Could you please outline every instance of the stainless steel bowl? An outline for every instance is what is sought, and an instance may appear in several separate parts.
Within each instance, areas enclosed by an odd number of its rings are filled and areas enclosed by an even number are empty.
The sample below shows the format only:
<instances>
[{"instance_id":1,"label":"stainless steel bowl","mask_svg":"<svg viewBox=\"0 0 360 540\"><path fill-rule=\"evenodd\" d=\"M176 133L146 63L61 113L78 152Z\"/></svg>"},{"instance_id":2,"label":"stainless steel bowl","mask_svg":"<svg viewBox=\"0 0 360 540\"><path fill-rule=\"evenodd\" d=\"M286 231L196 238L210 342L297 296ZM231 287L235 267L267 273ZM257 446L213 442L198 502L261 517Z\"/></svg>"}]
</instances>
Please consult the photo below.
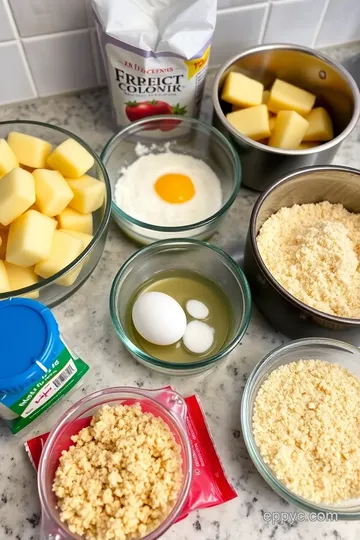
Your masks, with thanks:
<instances>
[{"instance_id":1,"label":"stainless steel bowl","mask_svg":"<svg viewBox=\"0 0 360 540\"><path fill-rule=\"evenodd\" d=\"M256 237L264 222L274 213L283 207L290 207L295 204L314 203L325 201L335 204L340 203L348 210L360 214L360 200L359 196L360 178L360 171L355 169L337 166L307 167L284 177L260 196L252 211L244 256L244 269L250 285L253 300L259 310L273 327L292 339L307 337L328 337L348 342L360 346L360 319L353 319L335 316L319 311L305 304L293 296L282 287L268 270L258 250Z\"/></svg>"},{"instance_id":2,"label":"stainless steel bowl","mask_svg":"<svg viewBox=\"0 0 360 540\"><path fill-rule=\"evenodd\" d=\"M221 67L215 79L212 98L215 112L214 117L214 125L226 135L234 144L241 158L244 185L258 191L264 191L280 177L301 167L315 165L324 165L331 162L341 144L354 128L360 115L360 96L358 87L348 72L340 65L318 51L297 45L279 44L268 44L249 49L234 57ZM267 146L241 135L226 119L226 114L231 111L231 106L220 99L222 86L229 72L239 71L262 82L266 89L270 87L276 78L280 78L288 82L314 93L317 97L316 105L325 107L332 117L336 135L334 139L320 146L304 150L283 150Z\"/></svg>"}]
</instances>

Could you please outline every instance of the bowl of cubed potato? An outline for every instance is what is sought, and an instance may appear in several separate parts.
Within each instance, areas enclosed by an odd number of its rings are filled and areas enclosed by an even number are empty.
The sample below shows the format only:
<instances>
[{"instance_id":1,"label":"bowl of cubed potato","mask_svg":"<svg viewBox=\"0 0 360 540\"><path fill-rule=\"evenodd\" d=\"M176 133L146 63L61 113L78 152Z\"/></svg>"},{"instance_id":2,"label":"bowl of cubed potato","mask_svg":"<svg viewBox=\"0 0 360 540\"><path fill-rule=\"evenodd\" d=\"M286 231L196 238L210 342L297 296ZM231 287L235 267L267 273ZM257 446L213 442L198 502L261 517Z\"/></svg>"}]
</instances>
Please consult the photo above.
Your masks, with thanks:
<instances>
[{"instance_id":1,"label":"bowl of cubed potato","mask_svg":"<svg viewBox=\"0 0 360 540\"><path fill-rule=\"evenodd\" d=\"M284 175L305 166L330 164L340 145L355 127L360 115L360 96L358 87L349 73L339 64L320 52L302 46L283 44L268 44L246 50L231 59L220 68L216 76L213 89L214 125L232 141L241 157L243 185L262 192Z\"/></svg>"},{"instance_id":2,"label":"bowl of cubed potato","mask_svg":"<svg viewBox=\"0 0 360 540\"><path fill-rule=\"evenodd\" d=\"M110 183L105 169L95 152L77 136L59 127L33 121L9 121L0 123L0 300L11 297L22 296L37 299L49 307L55 306L75 292L90 276L100 259L105 245L111 205Z\"/></svg>"}]
</instances>

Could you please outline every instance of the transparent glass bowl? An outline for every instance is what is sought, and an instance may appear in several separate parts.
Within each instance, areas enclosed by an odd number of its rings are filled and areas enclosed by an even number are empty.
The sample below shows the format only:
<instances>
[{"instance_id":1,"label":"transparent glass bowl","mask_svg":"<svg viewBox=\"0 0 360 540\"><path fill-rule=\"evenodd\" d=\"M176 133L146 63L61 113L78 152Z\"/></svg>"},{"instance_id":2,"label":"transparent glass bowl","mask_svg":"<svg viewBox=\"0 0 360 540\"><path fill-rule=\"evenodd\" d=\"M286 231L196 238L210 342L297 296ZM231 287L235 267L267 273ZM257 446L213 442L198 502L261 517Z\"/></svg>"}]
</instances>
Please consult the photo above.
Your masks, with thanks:
<instances>
[{"instance_id":1,"label":"transparent glass bowl","mask_svg":"<svg viewBox=\"0 0 360 540\"><path fill-rule=\"evenodd\" d=\"M181 449L183 475L182 484L174 507L169 515L157 529L145 536L141 540L155 540L164 534L169 527L176 521L186 501L190 488L192 476L192 459L191 448L186 428L186 416L187 408L184 399L172 389L147 390L129 387L116 387L98 391L89 395L73 405L62 417L52 430L42 451L38 474L38 488L42 512L41 523L40 540L59 540L82 539L79 535L70 533L65 523L60 521L59 512L56 506L56 497L52 490L54 477L62 450L67 449L72 444L70 437L78 432L89 423L83 419L91 418L100 407L105 404L111 405L128 404L139 402L143 410L163 419L168 425Z\"/></svg>"},{"instance_id":2,"label":"transparent glass bowl","mask_svg":"<svg viewBox=\"0 0 360 540\"><path fill-rule=\"evenodd\" d=\"M117 224L127 236L141 244L148 244L157 240L188 237L205 240L209 238L218 228L222 219L233 203L240 190L241 178L241 170L239 158L226 138L217 129L198 120L190 118L184 118L177 120L178 124L169 131L162 131L161 128L167 120L174 122L174 115L162 115L144 119L133 123L115 135L108 141L101 154L101 158L109 175L113 198L116 183L121 173L121 169L130 165L139 158L135 150L138 142L151 148L151 152L157 154L165 152L169 144L172 152L189 155L202 160L214 170L220 180L223 196L223 204L218 212L204 220L190 225L173 227L165 227L148 224L132 217L122 211L112 199L112 216Z\"/></svg>"},{"instance_id":3,"label":"transparent glass bowl","mask_svg":"<svg viewBox=\"0 0 360 540\"><path fill-rule=\"evenodd\" d=\"M217 247L204 242L192 239L184 240L167 240L156 242L138 251L125 262L117 274L113 282L110 295L110 312L112 321L117 334L127 349L134 358L148 367L161 372L173 375L194 375L216 367L235 347L243 337L249 324L251 313L251 294L246 278L237 264L223 251ZM140 285L160 272L173 269L192 271L196 272L217 283L224 291L231 307L230 329L225 343L219 352L203 360L190 363L167 362L158 359L141 350L131 339L127 331L127 309L133 295Z\"/></svg>"},{"instance_id":4,"label":"transparent glass bowl","mask_svg":"<svg viewBox=\"0 0 360 540\"><path fill-rule=\"evenodd\" d=\"M358 520L360 516L360 500L346 502L339 505L327 505L311 502L295 494L282 484L275 476L269 466L264 463L257 446L253 434L252 423L254 403L260 387L272 371L283 365L302 359L317 359L339 364L360 378L360 351L355 347L344 342L326 338L307 338L294 341L286 345L278 347L267 355L256 365L247 382L243 393L241 409L241 422L243 435L248 452L256 468L272 489L279 495L289 502L309 512L320 514L330 512L337 513L338 519L351 520Z\"/></svg>"},{"instance_id":5,"label":"transparent glass bowl","mask_svg":"<svg viewBox=\"0 0 360 540\"><path fill-rule=\"evenodd\" d=\"M31 293L38 292L39 296L36 299L49 307L53 307L65 300L78 290L89 277L97 265L102 255L106 239L111 207L111 191L109 179L106 171L98 156L82 139L65 129L45 123L34 121L19 121L0 122L0 138L7 138L9 132L16 131L34 136L45 140L56 146L68 138L73 138L87 150L94 157L94 165L88 174L105 183L106 191L104 202L101 208L93 213L93 239L80 255L70 264L61 271L46 279L40 278L37 284L21 289L7 293L0 293L0 300ZM81 272L73 284L67 287L56 284L57 280L75 269L79 265L83 265Z\"/></svg>"}]
</instances>

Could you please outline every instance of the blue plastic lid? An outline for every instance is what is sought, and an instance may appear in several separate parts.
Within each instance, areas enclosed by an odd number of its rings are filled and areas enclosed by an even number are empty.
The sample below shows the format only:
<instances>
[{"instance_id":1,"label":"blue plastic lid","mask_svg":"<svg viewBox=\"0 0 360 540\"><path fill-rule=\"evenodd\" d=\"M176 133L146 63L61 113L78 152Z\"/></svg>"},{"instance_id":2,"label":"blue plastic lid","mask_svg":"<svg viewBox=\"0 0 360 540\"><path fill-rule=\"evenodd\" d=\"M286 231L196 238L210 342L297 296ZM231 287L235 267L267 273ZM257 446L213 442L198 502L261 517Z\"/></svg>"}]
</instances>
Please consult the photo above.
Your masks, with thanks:
<instances>
[{"instance_id":1,"label":"blue plastic lid","mask_svg":"<svg viewBox=\"0 0 360 540\"><path fill-rule=\"evenodd\" d=\"M37 301L24 298L12 298L0 302L0 391L19 391L38 381L45 373L57 354L60 337L57 322L49 309Z\"/></svg>"}]
</instances>

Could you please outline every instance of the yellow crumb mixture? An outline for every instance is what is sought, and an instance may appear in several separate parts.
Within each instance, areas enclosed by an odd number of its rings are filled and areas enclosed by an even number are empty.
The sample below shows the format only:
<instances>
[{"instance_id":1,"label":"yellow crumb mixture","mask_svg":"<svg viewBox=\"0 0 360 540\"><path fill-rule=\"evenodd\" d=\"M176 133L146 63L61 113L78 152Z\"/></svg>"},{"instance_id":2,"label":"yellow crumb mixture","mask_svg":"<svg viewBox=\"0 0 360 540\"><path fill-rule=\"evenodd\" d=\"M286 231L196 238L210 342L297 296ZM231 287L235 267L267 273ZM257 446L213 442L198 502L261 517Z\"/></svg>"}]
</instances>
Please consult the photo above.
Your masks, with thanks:
<instances>
[{"instance_id":1,"label":"yellow crumb mixture","mask_svg":"<svg viewBox=\"0 0 360 540\"><path fill-rule=\"evenodd\" d=\"M289 489L299 496L318 503L338 503L345 500L360 497L360 379L339 365L319 360L301 360L281 366L273 371L262 385L255 400L253 416L253 433L261 455L265 463L269 465L278 479Z\"/></svg>"},{"instance_id":2,"label":"yellow crumb mixture","mask_svg":"<svg viewBox=\"0 0 360 540\"><path fill-rule=\"evenodd\" d=\"M291 294L309 306L326 313L349 318L360 318L360 269L359 265L360 247L360 214L349 213L341 204L332 204L326 201L315 204L303 204L281 209L270 217L263 225L257 238L258 247L263 261L276 280Z\"/></svg>"},{"instance_id":3,"label":"yellow crumb mixture","mask_svg":"<svg viewBox=\"0 0 360 540\"><path fill-rule=\"evenodd\" d=\"M112 407L105 405L94 415L89 426L83 429L76 435L71 438L75 444L62 454L53 485L53 490L57 497L61 520L67 523L70 531L91 540L126 540L142 538L160 525L171 511L177 499L182 479L180 448L168 426L163 420L149 413L143 413L138 403L132 406L120 405Z\"/></svg>"}]
</instances>

